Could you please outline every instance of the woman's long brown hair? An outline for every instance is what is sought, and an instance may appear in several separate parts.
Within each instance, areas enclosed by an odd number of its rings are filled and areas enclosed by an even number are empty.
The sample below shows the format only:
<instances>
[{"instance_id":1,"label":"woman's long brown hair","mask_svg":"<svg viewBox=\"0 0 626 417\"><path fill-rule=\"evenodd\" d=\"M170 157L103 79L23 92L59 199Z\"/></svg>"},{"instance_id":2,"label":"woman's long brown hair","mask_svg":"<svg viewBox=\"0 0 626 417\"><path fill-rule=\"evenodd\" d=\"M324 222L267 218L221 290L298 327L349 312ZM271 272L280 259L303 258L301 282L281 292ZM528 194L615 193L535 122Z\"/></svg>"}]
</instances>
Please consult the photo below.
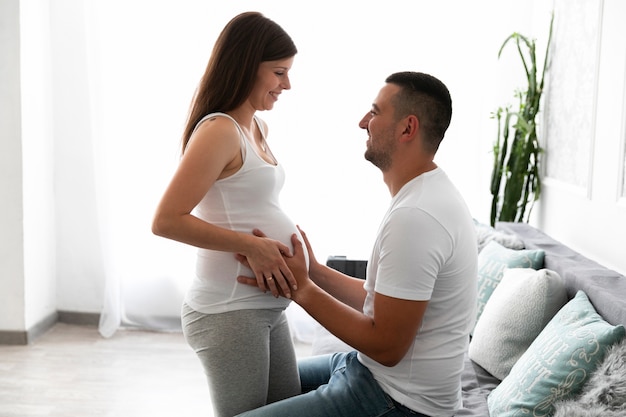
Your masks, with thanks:
<instances>
[{"instance_id":1,"label":"woman's long brown hair","mask_svg":"<svg viewBox=\"0 0 626 417\"><path fill-rule=\"evenodd\" d=\"M197 123L206 115L215 112L227 112L236 108L243 103L252 91L259 66L263 62L283 59L295 56L298 51L290 36L276 23L257 12L245 12L236 16L224 27L215 44L206 69L192 100L182 140L182 150L183 154Z\"/></svg>"}]
</instances>

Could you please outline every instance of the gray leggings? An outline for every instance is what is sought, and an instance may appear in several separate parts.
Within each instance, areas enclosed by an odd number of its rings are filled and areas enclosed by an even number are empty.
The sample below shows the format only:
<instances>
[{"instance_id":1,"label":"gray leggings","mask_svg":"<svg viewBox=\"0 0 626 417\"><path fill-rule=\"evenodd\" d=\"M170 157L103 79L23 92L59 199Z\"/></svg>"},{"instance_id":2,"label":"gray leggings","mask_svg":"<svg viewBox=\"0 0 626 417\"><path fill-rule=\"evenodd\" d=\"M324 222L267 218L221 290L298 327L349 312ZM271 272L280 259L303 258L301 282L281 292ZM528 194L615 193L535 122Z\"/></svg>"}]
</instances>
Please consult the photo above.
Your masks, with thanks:
<instances>
[{"instance_id":1,"label":"gray leggings","mask_svg":"<svg viewBox=\"0 0 626 417\"><path fill-rule=\"evenodd\" d=\"M287 319L284 310L279 309L263 310L241 310L215 314L202 314L184 304L182 310L183 332L188 343L198 355L207 377L215 417L229 417L301 393L300 382L294 349Z\"/></svg>"}]
</instances>

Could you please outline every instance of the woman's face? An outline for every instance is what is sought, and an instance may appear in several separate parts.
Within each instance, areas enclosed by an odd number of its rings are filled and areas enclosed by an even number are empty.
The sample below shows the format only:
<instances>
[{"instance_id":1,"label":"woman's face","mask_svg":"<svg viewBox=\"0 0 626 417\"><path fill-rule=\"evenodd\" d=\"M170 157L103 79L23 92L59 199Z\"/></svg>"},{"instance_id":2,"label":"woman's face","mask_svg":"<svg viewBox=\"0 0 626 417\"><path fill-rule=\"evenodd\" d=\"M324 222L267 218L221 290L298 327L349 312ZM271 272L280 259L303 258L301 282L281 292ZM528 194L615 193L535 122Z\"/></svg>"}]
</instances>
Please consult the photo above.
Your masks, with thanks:
<instances>
[{"instance_id":1,"label":"woman's face","mask_svg":"<svg viewBox=\"0 0 626 417\"><path fill-rule=\"evenodd\" d=\"M262 62L257 72L257 77L255 85L250 95L249 100L256 110L271 110L283 90L289 90L291 86L289 78L289 71L291 68L295 57L291 57L286 59Z\"/></svg>"}]
</instances>

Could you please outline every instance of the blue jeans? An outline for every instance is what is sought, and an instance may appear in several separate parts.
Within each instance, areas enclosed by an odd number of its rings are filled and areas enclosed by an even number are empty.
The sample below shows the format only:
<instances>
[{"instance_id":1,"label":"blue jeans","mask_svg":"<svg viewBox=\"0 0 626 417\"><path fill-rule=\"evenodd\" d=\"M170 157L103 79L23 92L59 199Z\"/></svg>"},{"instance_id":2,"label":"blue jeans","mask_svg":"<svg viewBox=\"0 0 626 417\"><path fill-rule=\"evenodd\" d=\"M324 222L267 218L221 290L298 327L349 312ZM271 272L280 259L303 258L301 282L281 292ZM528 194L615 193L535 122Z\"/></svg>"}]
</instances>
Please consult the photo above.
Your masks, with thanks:
<instances>
[{"instance_id":1,"label":"blue jeans","mask_svg":"<svg viewBox=\"0 0 626 417\"><path fill-rule=\"evenodd\" d=\"M318 356L301 359L298 364L303 394L270 404L260 408L238 415L242 417L381 417L402 417L407 416L428 417L413 411L397 403L381 389L369 370L358 361L357 352L352 352Z\"/></svg>"}]
</instances>

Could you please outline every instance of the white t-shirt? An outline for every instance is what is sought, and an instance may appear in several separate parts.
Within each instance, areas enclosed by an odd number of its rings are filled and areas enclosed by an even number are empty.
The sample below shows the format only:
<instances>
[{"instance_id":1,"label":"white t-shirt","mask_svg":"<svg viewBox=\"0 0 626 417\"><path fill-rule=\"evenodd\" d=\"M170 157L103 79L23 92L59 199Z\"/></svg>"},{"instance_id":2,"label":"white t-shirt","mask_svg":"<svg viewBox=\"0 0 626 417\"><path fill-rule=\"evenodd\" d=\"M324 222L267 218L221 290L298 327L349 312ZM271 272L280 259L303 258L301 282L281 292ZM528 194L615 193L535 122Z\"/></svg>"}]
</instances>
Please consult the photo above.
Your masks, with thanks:
<instances>
[{"instance_id":1,"label":"white t-shirt","mask_svg":"<svg viewBox=\"0 0 626 417\"><path fill-rule=\"evenodd\" d=\"M268 163L257 154L234 119L222 112L206 116L197 125L212 117L218 116L230 118L240 131L243 165L234 175L216 181L197 206L194 213L200 218L212 224L239 232L251 234L254 228L258 228L270 238L281 241L293 250L291 242L291 234L299 232L295 224L280 208L279 195L285 180L284 168L279 164L273 165ZM274 298L269 291L264 293L256 287L238 283L235 278L240 275L254 277L253 272L236 260L234 253L213 250L199 249L197 253L196 274L187 293L185 301L194 310L208 314L244 309L277 308L284 308L291 302L285 297ZM257 125L265 137L262 124L257 120Z\"/></svg>"},{"instance_id":2,"label":"white t-shirt","mask_svg":"<svg viewBox=\"0 0 626 417\"><path fill-rule=\"evenodd\" d=\"M442 169L437 168L412 179L395 195L381 224L368 266L364 288L368 291L363 310L366 315L373 316L373 292L396 298L412 300L430 300L415 339L404 358L395 367L386 367L360 353L359 360L368 367L385 392L400 403L413 410L432 416L452 416L462 405L460 377L463 369L464 358L475 316L477 284L477 244L473 220L462 197Z\"/></svg>"}]
</instances>

